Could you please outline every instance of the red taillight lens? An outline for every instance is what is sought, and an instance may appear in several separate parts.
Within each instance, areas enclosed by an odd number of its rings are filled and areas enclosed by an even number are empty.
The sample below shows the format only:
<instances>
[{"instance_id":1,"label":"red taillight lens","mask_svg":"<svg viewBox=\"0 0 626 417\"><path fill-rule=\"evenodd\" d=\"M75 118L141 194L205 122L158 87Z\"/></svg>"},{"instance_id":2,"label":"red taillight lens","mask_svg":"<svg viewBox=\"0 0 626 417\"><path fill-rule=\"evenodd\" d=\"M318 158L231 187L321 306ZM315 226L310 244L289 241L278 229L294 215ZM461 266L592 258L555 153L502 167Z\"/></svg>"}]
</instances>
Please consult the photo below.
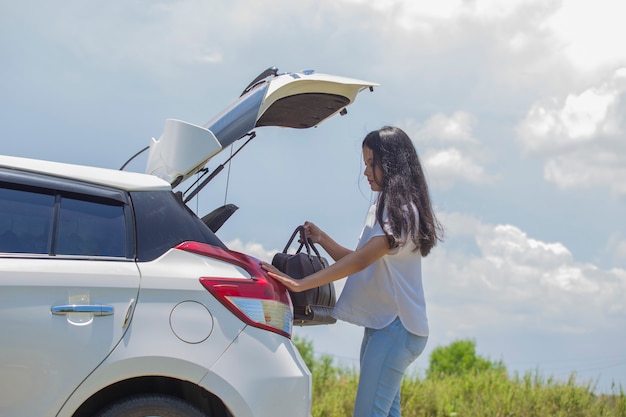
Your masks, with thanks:
<instances>
[{"instance_id":1,"label":"red taillight lens","mask_svg":"<svg viewBox=\"0 0 626 417\"><path fill-rule=\"evenodd\" d=\"M177 246L178 249L209 257L235 265L245 270L251 277L247 278L201 277L199 282L225 306L243 321L249 325L278 333L291 338L293 320L293 314L290 297L286 289L276 281L269 278L265 272L260 266L259 260L241 253L223 249L206 244L194 242L185 242Z\"/></svg>"}]
</instances>

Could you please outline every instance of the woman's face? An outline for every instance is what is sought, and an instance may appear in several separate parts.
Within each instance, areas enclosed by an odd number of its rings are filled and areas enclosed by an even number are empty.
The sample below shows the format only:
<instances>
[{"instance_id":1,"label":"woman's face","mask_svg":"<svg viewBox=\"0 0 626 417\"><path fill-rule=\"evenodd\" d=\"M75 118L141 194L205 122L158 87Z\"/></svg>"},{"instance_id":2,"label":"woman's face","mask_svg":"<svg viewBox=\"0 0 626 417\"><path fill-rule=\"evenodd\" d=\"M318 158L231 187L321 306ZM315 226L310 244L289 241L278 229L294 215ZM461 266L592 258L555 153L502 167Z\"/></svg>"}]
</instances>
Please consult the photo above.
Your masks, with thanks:
<instances>
[{"instance_id":1,"label":"woman's face","mask_svg":"<svg viewBox=\"0 0 626 417\"><path fill-rule=\"evenodd\" d=\"M374 155L372 150L368 146L363 146L363 158L365 166L364 174L367 179L372 191L376 191L377 192L382 191L382 183L383 175L382 168L374 162Z\"/></svg>"}]
</instances>

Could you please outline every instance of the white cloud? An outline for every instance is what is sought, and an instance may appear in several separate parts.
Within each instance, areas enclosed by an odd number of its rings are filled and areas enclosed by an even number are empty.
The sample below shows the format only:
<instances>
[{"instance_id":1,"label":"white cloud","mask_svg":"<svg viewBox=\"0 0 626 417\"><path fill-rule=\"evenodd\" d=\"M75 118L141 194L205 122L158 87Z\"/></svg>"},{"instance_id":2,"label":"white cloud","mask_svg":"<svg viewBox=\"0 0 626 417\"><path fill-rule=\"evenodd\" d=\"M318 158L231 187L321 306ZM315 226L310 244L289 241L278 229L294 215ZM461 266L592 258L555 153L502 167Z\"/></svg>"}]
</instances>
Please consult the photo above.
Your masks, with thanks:
<instances>
[{"instance_id":1,"label":"white cloud","mask_svg":"<svg viewBox=\"0 0 626 417\"><path fill-rule=\"evenodd\" d=\"M622 236L620 232L614 232L608 239L605 249L604 249L612 258L615 265L620 265L626 268L626 239Z\"/></svg>"},{"instance_id":2,"label":"white cloud","mask_svg":"<svg viewBox=\"0 0 626 417\"><path fill-rule=\"evenodd\" d=\"M599 135L604 133L612 125L609 111L616 101L620 91L591 88L578 95L570 94L563 100L556 98L551 98L542 103L533 105L519 129L523 147L530 152L539 152L555 150L571 147L584 142L591 141Z\"/></svg>"},{"instance_id":3,"label":"white cloud","mask_svg":"<svg viewBox=\"0 0 626 417\"><path fill-rule=\"evenodd\" d=\"M626 36L626 29L622 17L626 11L626 5L614 0L599 0L592 2L585 0L552 1L540 0L444 0L436 2L422 2L410 0L343 0L347 3L366 4L378 12L393 16L395 22L406 30L424 32L434 34L438 32L442 23L449 27L468 21L485 22L511 21L528 19L535 29L553 35L545 39L550 42L556 41L559 48L557 53L562 55L580 71L589 71L626 64L626 49L614 47L622 39ZM516 50L531 43L527 32L523 33L511 28L507 43Z\"/></svg>"},{"instance_id":4,"label":"white cloud","mask_svg":"<svg viewBox=\"0 0 626 417\"><path fill-rule=\"evenodd\" d=\"M569 94L564 98L554 97L540 101L532 106L525 118L517 127L518 138L523 150L530 154L545 157L544 178L562 188L589 186L608 186L615 194L626 195L626 142L623 137L624 131L623 111L626 104L626 68L621 68L613 73L610 79L583 91L579 94Z\"/></svg>"},{"instance_id":5,"label":"white cloud","mask_svg":"<svg viewBox=\"0 0 626 417\"><path fill-rule=\"evenodd\" d=\"M581 187L598 186L608 186L615 195L626 196L626 156L617 149L610 149L581 149L569 152L565 154L549 158L546 162L544 168L544 178L548 181L556 184L563 189Z\"/></svg>"},{"instance_id":6,"label":"white cloud","mask_svg":"<svg viewBox=\"0 0 626 417\"><path fill-rule=\"evenodd\" d=\"M475 121L468 112L458 111L449 116L439 113L432 116L421 126L409 122L416 131L414 135L414 139L419 142L436 142L465 143L476 144L477 140L472 135L472 131Z\"/></svg>"},{"instance_id":7,"label":"white cloud","mask_svg":"<svg viewBox=\"0 0 626 417\"><path fill-rule=\"evenodd\" d=\"M439 150L429 150L424 153L423 160L424 169L427 173L429 181L435 186L443 188L447 188L460 181L477 184L488 182L489 180L483 167L476 163L471 156L463 154L458 148L448 148Z\"/></svg>"},{"instance_id":8,"label":"white cloud","mask_svg":"<svg viewBox=\"0 0 626 417\"><path fill-rule=\"evenodd\" d=\"M615 46L626 37L626 27L623 21L623 17L626 12L626 3L612 0L597 0L592 2L585 0L569 0L562 2L562 6L548 22L552 30L562 39L564 52L574 65L584 70L593 70L605 66L625 65L626 61L626 49Z\"/></svg>"},{"instance_id":9,"label":"white cloud","mask_svg":"<svg viewBox=\"0 0 626 417\"><path fill-rule=\"evenodd\" d=\"M459 214L447 214L441 217L447 228L447 241L426 260L428 285L440 314L454 314L445 325L462 328L466 331L492 326L496 327L514 323L524 327L521 332L545 331L588 334L594 332L597 326L617 328L626 324L626 309L623 305L622 296L626 290L626 269L603 270L592 264L577 262L567 248L560 242L544 242L530 237L514 225L492 225L483 223L473 217ZM468 238L474 240L479 251L471 256L457 248L458 241Z\"/></svg>"},{"instance_id":10,"label":"white cloud","mask_svg":"<svg viewBox=\"0 0 626 417\"><path fill-rule=\"evenodd\" d=\"M531 4L545 4L545 0L510 0L505 2L498 0L442 0L435 2L423 2L408 0L343 0L348 3L366 4L380 12L394 13L399 23L407 29L431 29L428 21L450 20L462 17L473 17L479 19L494 19L503 18L511 15L521 7Z\"/></svg>"},{"instance_id":11,"label":"white cloud","mask_svg":"<svg viewBox=\"0 0 626 417\"><path fill-rule=\"evenodd\" d=\"M282 250L277 249L269 250L265 249L262 244L254 242L244 242L239 239L235 239L226 243L227 247L232 250L238 252L244 253L251 256L258 258L260 260L267 262L271 262L274 255Z\"/></svg>"},{"instance_id":12,"label":"white cloud","mask_svg":"<svg viewBox=\"0 0 626 417\"><path fill-rule=\"evenodd\" d=\"M475 184L484 184L492 181L493 177L489 176L482 164L487 158L486 153L478 140L474 138L472 132L475 121L472 115L466 112L458 111L449 116L440 113L434 115L422 124L411 120L401 123L408 126L410 136L414 139L430 182L436 187L447 188L458 182L465 182Z\"/></svg>"}]
</instances>

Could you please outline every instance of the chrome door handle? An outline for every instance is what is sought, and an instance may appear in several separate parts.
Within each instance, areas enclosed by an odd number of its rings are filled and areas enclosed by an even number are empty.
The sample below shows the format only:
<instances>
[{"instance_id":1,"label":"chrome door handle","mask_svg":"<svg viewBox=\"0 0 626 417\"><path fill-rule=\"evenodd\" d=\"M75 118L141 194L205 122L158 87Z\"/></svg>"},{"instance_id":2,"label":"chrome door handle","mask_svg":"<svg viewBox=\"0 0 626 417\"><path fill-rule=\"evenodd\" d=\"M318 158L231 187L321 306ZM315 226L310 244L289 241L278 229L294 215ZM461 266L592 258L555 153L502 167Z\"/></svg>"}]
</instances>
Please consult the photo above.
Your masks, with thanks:
<instances>
[{"instance_id":1,"label":"chrome door handle","mask_svg":"<svg viewBox=\"0 0 626 417\"><path fill-rule=\"evenodd\" d=\"M105 316L112 315L114 311L113 306L101 305L60 305L56 306L51 306L51 313L54 315L63 315L71 313L89 313L95 316Z\"/></svg>"}]
</instances>

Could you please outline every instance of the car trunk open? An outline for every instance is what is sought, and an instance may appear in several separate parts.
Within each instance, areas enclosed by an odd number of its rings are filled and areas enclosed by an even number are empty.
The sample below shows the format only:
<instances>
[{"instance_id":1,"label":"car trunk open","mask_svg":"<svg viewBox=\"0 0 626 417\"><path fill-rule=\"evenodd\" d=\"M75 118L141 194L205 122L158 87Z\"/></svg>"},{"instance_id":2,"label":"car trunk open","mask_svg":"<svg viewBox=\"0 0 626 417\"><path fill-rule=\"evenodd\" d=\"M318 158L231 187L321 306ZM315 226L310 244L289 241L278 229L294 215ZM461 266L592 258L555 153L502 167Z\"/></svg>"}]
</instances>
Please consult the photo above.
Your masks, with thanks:
<instances>
[{"instance_id":1,"label":"car trunk open","mask_svg":"<svg viewBox=\"0 0 626 417\"><path fill-rule=\"evenodd\" d=\"M274 126L301 129L314 127L338 113L345 114L347 106L353 103L358 93L365 89L371 89L378 84L360 80L318 73L311 71L279 74L276 68L270 68L257 77L243 92L239 98L203 126L196 125L178 120L168 119L163 133L158 140L152 138L146 172L164 179L174 187L201 170L211 158L239 139L247 135L257 127Z\"/></svg>"}]
</instances>

